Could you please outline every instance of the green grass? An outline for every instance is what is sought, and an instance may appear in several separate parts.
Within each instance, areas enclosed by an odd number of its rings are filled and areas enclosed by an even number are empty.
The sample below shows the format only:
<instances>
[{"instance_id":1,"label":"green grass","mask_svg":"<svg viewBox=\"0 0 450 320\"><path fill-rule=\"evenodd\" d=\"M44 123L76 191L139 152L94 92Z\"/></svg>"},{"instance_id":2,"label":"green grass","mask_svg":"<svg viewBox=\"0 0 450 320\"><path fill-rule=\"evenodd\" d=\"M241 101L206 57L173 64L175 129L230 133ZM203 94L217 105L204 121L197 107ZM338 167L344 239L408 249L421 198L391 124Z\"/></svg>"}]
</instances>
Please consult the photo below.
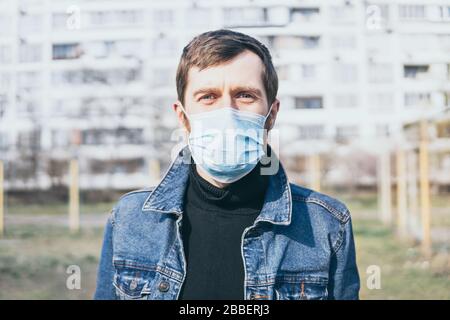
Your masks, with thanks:
<instances>
[{"instance_id":1,"label":"green grass","mask_svg":"<svg viewBox=\"0 0 450 320\"><path fill-rule=\"evenodd\" d=\"M409 246L405 243L397 241L392 235L391 230L377 221L369 220L354 220L354 226L355 240L357 248L357 258L361 281L361 299L450 299L450 258L449 253L444 251L435 253L428 261L422 257L417 246ZM381 273L381 289L368 289L367 282L369 275L366 271L370 265L379 266Z\"/></svg>"},{"instance_id":2,"label":"green grass","mask_svg":"<svg viewBox=\"0 0 450 320\"><path fill-rule=\"evenodd\" d=\"M0 299L91 299L95 288L96 271L102 242L102 228L84 228L79 234L70 234L64 226L26 225L7 225L5 237L0 240ZM448 248L437 247L431 259L426 260L420 255L419 246L400 241L394 237L391 229L370 217L376 212L376 198L368 194L360 197L340 197L352 211L358 262L361 281L361 299L450 299L450 264ZM66 213L65 206L48 206L18 206L7 213L12 215L20 213L33 215ZM67 290L66 285L67 275L66 270L69 265L78 265L81 269L81 290ZM368 276L366 269L372 265L380 266L381 273L381 289L369 290L366 284ZM108 212L112 206L109 202L102 204L82 206L81 212L91 214ZM361 214L362 211L372 213L368 215ZM448 214L443 214L444 219L448 219ZM447 202L441 199L443 207Z\"/></svg>"},{"instance_id":3,"label":"green grass","mask_svg":"<svg viewBox=\"0 0 450 320\"><path fill-rule=\"evenodd\" d=\"M95 286L96 271L102 238L102 230L98 228L83 230L77 234L70 234L65 227L39 227L28 225L12 226L7 230L4 239L0 240L0 299L91 299ZM66 289L67 269L69 265L78 265L81 270L81 290L70 290Z\"/></svg>"}]
</instances>

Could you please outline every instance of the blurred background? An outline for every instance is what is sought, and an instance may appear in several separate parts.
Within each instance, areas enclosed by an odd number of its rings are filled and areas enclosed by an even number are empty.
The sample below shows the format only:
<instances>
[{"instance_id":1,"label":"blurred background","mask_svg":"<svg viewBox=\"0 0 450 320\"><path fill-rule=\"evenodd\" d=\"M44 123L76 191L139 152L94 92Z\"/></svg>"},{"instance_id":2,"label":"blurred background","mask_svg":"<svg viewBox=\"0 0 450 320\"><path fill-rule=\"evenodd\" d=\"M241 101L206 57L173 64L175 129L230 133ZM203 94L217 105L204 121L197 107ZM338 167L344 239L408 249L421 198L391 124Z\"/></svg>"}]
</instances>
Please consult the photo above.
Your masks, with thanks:
<instances>
[{"instance_id":1,"label":"blurred background","mask_svg":"<svg viewBox=\"0 0 450 320\"><path fill-rule=\"evenodd\" d=\"M168 167L172 148L178 141L172 137L178 123L170 105L176 100L175 72L182 49L195 35L213 29L228 28L254 36L269 47L279 76L281 109L277 121L279 154L292 182L326 193L344 201L352 212L361 280L361 299L450 299L450 1L436 0L313 0L243 0L237 1L145 0L0 0L0 299L90 299L93 294L104 225L109 212L120 195L128 191L155 185ZM67 283L74 269L77 265L81 274L80 288L72 288Z\"/></svg>"}]
</instances>

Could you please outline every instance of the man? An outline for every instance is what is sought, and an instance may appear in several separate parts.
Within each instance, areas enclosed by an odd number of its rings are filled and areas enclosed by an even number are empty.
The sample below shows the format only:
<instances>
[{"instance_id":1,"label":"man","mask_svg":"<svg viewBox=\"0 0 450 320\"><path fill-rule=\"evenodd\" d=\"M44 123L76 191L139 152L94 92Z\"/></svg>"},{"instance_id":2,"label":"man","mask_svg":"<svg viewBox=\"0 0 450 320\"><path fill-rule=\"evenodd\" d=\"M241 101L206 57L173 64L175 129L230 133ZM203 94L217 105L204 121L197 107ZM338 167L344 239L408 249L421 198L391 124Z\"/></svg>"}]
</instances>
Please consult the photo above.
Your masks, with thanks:
<instances>
[{"instance_id":1,"label":"man","mask_svg":"<svg viewBox=\"0 0 450 320\"><path fill-rule=\"evenodd\" d=\"M285 172L267 143L267 131L273 128L280 104L277 98L278 80L268 49L254 38L227 29L204 33L194 38L183 50L176 77L178 100L173 107L181 124L188 134L188 145L181 150L161 181L155 188L133 191L123 195L113 209L107 223L98 273L96 299L281 299L358 299L359 283L350 213L344 204L326 195L289 183Z\"/></svg>"}]
</instances>

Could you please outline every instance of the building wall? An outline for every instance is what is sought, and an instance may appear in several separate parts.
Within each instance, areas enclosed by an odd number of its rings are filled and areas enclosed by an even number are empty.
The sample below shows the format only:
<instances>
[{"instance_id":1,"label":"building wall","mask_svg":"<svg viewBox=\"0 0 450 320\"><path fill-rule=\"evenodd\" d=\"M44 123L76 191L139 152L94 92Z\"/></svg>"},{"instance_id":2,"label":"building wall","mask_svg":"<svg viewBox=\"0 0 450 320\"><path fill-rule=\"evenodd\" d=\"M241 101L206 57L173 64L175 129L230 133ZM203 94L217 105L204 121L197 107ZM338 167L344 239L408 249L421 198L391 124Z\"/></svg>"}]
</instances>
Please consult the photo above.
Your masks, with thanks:
<instances>
[{"instance_id":1,"label":"building wall","mask_svg":"<svg viewBox=\"0 0 450 320\"><path fill-rule=\"evenodd\" d=\"M269 47L279 74L281 109L277 123L280 134L280 153L290 156L324 150L335 144L358 144L370 147L381 138L398 136L403 122L413 120L425 113L437 112L450 106L450 3L446 1L387 0L371 1L180 1L90 1L38 0L34 1L2 0L0 4L0 156L17 168L10 175L22 178L9 181L11 188L37 187L47 188L55 184L55 163L64 164L69 158L79 157L81 167L81 187L86 188L122 187L129 188L147 186L155 182L148 174L150 165L154 160L161 161L161 168L167 167L171 148L178 141L172 133L177 124L170 105L176 100L175 69L182 49L193 36L207 30L229 28L255 36ZM36 157L33 175L27 178L26 170ZM17 159L28 159L21 167Z\"/></svg>"}]
</instances>

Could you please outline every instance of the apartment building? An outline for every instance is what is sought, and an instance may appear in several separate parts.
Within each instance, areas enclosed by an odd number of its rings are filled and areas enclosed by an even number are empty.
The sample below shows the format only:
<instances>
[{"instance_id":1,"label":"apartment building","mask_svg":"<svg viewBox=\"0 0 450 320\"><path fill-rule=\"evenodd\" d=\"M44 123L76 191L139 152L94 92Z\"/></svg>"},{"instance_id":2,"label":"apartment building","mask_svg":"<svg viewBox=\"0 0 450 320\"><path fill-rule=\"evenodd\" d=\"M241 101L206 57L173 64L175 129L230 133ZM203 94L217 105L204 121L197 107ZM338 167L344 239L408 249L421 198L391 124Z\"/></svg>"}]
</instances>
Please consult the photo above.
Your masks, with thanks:
<instances>
[{"instance_id":1,"label":"apartment building","mask_svg":"<svg viewBox=\"0 0 450 320\"><path fill-rule=\"evenodd\" d=\"M281 109L278 120L280 154L287 157L326 151L337 145L358 146L370 149L379 141L396 141L403 123L431 113L437 113L450 106L450 2L439 0L380 0L374 1L352 0L279 1L259 0L248 1L138 0L125 1L107 0L0 0L0 158L10 164L7 188L47 188L67 183L67 159L78 158L80 162L80 188L134 188L151 185L157 180L157 175L148 173L155 162L167 167L171 148L182 140L170 105L175 101L175 69L183 46L195 35L207 30L229 28L255 36L270 48L279 74Z\"/></svg>"}]
</instances>

